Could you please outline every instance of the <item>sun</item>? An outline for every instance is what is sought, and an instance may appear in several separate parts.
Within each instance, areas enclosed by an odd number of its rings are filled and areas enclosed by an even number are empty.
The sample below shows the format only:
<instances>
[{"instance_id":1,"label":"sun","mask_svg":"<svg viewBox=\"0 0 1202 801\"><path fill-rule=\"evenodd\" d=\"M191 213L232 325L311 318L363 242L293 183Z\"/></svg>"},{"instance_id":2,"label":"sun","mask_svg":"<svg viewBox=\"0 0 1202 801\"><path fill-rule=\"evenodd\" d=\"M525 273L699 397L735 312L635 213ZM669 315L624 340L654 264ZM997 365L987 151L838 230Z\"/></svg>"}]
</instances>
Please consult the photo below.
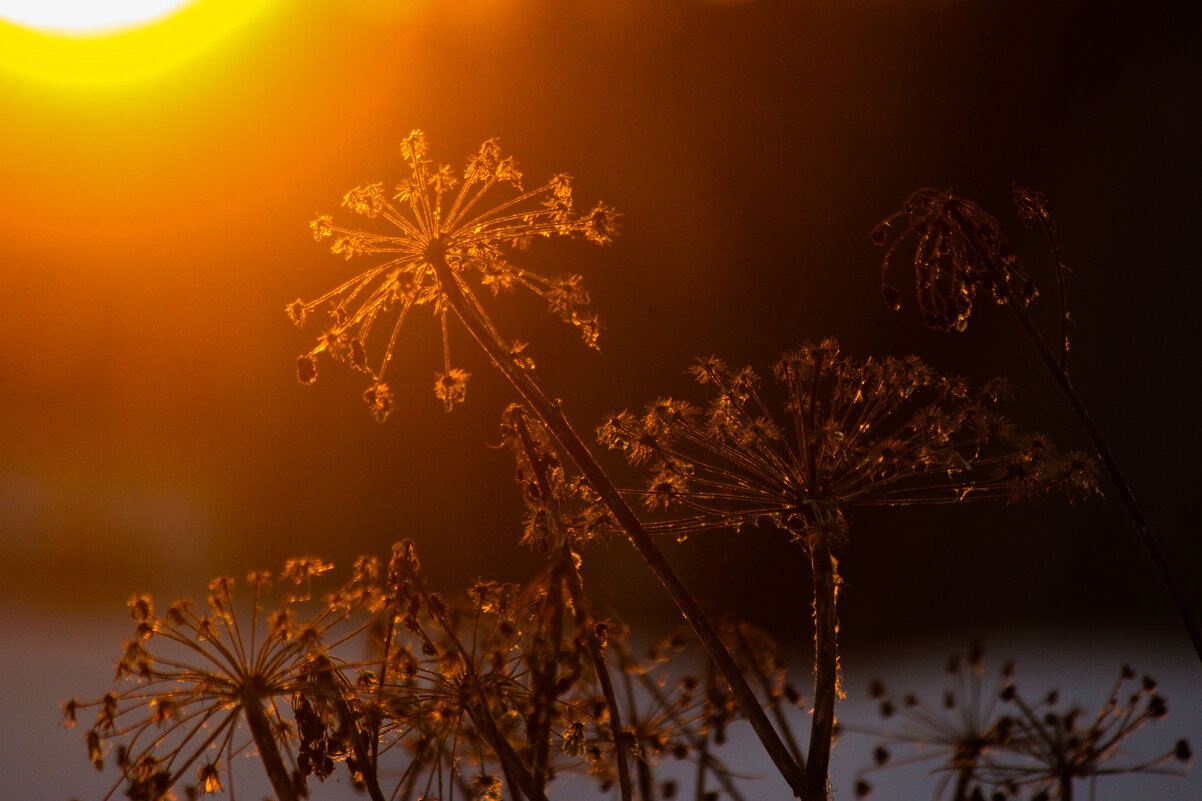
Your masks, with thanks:
<instances>
[{"instance_id":1,"label":"sun","mask_svg":"<svg viewBox=\"0 0 1202 801\"><path fill-rule=\"evenodd\" d=\"M56 35L81 36L104 35L152 23L192 3L195 0L109 0L103 3L92 0L0 0L0 18L30 29Z\"/></svg>"},{"instance_id":2,"label":"sun","mask_svg":"<svg viewBox=\"0 0 1202 801\"><path fill-rule=\"evenodd\" d=\"M0 0L0 84L56 87L88 91L100 85L122 84L169 75L178 65L201 63L196 57L203 53L213 53L215 44L233 39L232 34L279 0Z\"/></svg>"}]
</instances>

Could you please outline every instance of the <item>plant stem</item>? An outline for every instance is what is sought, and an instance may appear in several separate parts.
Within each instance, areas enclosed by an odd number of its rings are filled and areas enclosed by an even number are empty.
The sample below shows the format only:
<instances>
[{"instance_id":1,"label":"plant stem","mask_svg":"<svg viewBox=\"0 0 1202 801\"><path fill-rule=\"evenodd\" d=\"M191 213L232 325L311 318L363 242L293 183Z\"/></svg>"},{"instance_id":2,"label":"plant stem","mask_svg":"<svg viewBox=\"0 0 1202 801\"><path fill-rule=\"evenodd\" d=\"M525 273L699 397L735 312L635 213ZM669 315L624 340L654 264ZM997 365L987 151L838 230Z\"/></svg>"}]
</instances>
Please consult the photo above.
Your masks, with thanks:
<instances>
[{"instance_id":1,"label":"plant stem","mask_svg":"<svg viewBox=\"0 0 1202 801\"><path fill-rule=\"evenodd\" d=\"M346 728L360 778L372 801L386 801L379 784L377 770L377 752L375 746L378 742L378 730L373 729L374 736L371 750L365 740L360 725L360 716L353 711L342 693L335 692L334 697L335 707L341 724ZM333 671L334 667L330 665L328 670Z\"/></svg>"},{"instance_id":2,"label":"plant stem","mask_svg":"<svg viewBox=\"0 0 1202 801\"><path fill-rule=\"evenodd\" d=\"M1112 481L1152 560L1189 635L1198 658L1202 662L1202 635L1191 614L1170 567L1149 527L1129 485L1084 403L1072 384L1067 371L1059 363L1033 322L1025 307L1007 283L999 278L1000 286L1004 288L1006 301L1055 382L1086 432Z\"/></svg>"},{"instance_id":3,"label":"plant stem","mask_svg":"<svg viewBox=\"0 0 1202 801\"><path fill-rule=\"evenodd\" d=\"M973 774L971 768L962 768L957 771L956 778L956 785L953 794L952 801L968 801L968 790Z\"/></svg>"},{"instance_id":4,"label":"plant stem","mask_svg":"<svg viewBox=\"0 0 1202 801\"><path fill-rule=\"evenodd\" d=\"M811 797L826 798L827 779L834 722L834 709L837 691L837 630L836 601L838 580L835 561L824 538L816 536L810 546L814 588L815 660L814 704L806 774Z\"/></svg>"},{"instance_id":5,"label":"plant stem","mask_svg":"<svg viewBox=\"0 0 1202 801\"><path fill-rule=\"evenodd\" d=\"M736 625L735 630L741 647L748 656L754 674L761 688L772 702L771 709L790 752L799 765L804 769L806 762L794 737L783 711L779 696L775 693L760 661L746 638L742 629Z\"/></svg>"},{"instance_id":6,"label":"plant stem","mask_svg":"<svg viewBox=\"0 0 1202 801\"><path fill-rule=\"evenodd\" d=\"M530 411L540 419L554 438L573 461L623 529L694 631L730 687L740 709L747 718L773 762L796 796L807 801L821 801L826 795L816 796L807 791L806 774L793 760L709 619L660 551L640 521L562 412L558 404L552 402L526 371L517 365L508 347L504 344L474 300L469 298L457 275L447 262L444 254L431 252L428 257L446 301L481 346L522 397Z\"/></svg>"},{"instance_id":7,"label":"plant stem","mask_svg":"<svg viewBox=\"0 0 1202 801\"><path fill-rule=\"evenodd\" d=\"M551 721L557 697L559 654L563 636L564 616L563 581L565 568L563 562L564 557L560 556L551 569L542 606L549 614L549 619L540 611L536 620L536 631L529 658L533 688L532 710L527 717L528 738L532 756L532 781L534 790L542 794L545 790L550 757Z\"/></svg>"},{"instance_id":8,"label":"plant stem","mask_svg":"<svg viewBox=\"0 0 1202 801\"><path fill-rule=\"evenodd\" d=\"M632 791L626 745L627 737L623 734L622 720L617 697L605 659L603 647L592 624L593 619L583 589L583 583L568 550L567 558L566 581L577 617L578 625L585 631L585 638L604 697L609 710L609 719L619 777L619 785L622 801L631 801Z\"/></svg>"},{"instance_id":9,"label":"plant stem","mask_svg":"<svg viewBox=\"0 0 1202 801\"><path fill-rule=\"evenodd\" d=\"M713 774L733 801L746 801L744 797L732 780L730 771L709 751L710 731L707 727L702 735L687 731L687 723L675 712L669 712L671 720L686 730L685 735L690 747L697 751L698 775L702 774L703 769ZM665 709L671 709L671 704L664 692L662 686L645 672L637 674L640 686ZM702 801L704 794L699 780L695 789L695 798ZM707 666L707 671L713 671L712 660Z\"/></svg>"},{"instance_id":10,"label":"plant stem","mask_svg":"<svg viewBox=\"0 0 1202 801\"><path fill-rule=\"evenodd\" d=\"M288 770L284 764L273 735L270 722L262 707L259 694L254 687L248 687L244 694L242 705L247 724L266 772L279 801L298 801L298 796Z\"/></svg>"},{"instance_id":11,"label":"plant stem","mask_svg":"<svg viewBox=\"0 0 1202 801\"><path fill-rule=\"evenodd\" d=\"M1073 777L1071 773L1066 772L1059 777L1059 788L1058 801L1072 801L1073 795L1073 785L1072 783Z\"/></svg>"}]
</instances>

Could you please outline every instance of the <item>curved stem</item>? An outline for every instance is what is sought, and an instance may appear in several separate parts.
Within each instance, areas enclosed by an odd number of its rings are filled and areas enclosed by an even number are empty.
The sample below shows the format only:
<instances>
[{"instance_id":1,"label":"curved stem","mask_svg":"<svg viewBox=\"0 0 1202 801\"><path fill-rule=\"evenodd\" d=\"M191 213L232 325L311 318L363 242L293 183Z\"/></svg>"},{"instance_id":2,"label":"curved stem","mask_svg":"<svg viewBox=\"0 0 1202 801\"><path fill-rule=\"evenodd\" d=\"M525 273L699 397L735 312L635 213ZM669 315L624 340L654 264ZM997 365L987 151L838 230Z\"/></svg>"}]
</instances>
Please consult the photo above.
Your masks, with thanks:
<instances>
[{"instance_id":1,"label":"curved stem","mask_svg":"<svg viewBox=\"0 0 1202 801\"><path fill-rule=\"evenodd\" d=\"M457 277L443 255L431 253L429 259L447 302L473 336L522 397L530 411L538 417L585 477L664 587L698 637L730 687L741 710L749 721L771 759L796 796L808 801L819 801L823 796L808 795L804 772L792 759L729 652L698 603L677 575L642 524L556 404L550 400L528 373L517 365L510 351L498 337L478 306L466 296Z\"/></svg>"},{"instance_id":2,"label":"curved stem","mask_svg":"<svg viewBox=\"0 0 1202 801\"><path fill-rule=\"evenodd\" d=\"M811 797L826 798L828 772L834 722L834 709L837 692L837 673L838 669L836 600L838 579L836 571L836 562L829 549L829 545L819 536L810 547L814 587L815 659L814 704L806 774Z\"/></svg>"},{"instance_id":3,"label":"curved stem","mask_svg":"<svg viewBox=\"0 0 1202 801\"><path fill-rule=\"evenodd\" d=\"M1066 370L1062 368L1031 319L1025 307L1006 283L1002 282L1007 303L1087 434L1112 481L1152 560L1189 635L1198 658L1202 662L1202 635L1191 614L1170 567L1149 527L1129 485L1084 403L1072 384Z\"/></svg>"}]
</instances>

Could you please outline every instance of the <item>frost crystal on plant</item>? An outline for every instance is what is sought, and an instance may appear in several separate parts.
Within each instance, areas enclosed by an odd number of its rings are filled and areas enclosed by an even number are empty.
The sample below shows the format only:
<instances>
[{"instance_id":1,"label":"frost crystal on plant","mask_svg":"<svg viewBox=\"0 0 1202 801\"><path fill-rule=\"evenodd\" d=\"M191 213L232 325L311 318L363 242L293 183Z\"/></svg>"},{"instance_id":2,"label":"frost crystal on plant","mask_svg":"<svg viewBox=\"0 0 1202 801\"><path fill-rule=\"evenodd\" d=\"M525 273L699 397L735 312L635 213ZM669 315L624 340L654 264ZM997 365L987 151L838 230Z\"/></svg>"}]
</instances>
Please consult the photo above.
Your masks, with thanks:
<instances>
[{"instance_id":1,"label":"frost crystal on plant","mask_svg":"<svg viewBox=\"0 0 1202 801\"><path fill-rule=\"evenodd\" d=\"M1039 436L1019 436L995 408L1006 388L997 381L975 390L959 380L941 376L915 357L857 360L841 355L833 339L785 354L773 370L786 395L782 414L775 414L762 395L760 378L748 368L734 371L717 359L701 360L692 370L699 382L714 388L714 397L704 409L672 398L653 402L641 416L626 412L613 416L599 429L602 442L624 451L631 463L648 463L652 474L644 495L649 508L679 508L686 516L653 526L682 536L695 531L749 525L765 519L805 540L815 536L843 538L843 510L854 506L935 503L1023 495L1055 485L1087 492L1093 487L1092 463L1081 454L1058 454Z\"/></svg>"},{"instance_id":2,"label":"frost crystal on plant","mask_svg":"<svg viewBox=\"0 0 1202 801\"><path fill-rule=\"evenodd\" d=\"M497 139L487 140L467 162L461 179L449 165L434 165L427 157L427 142L421 131L413 131L401 144L402 156L411 173L390 191L378 182L355 187L344 195L342 205L354 214L392 226L386 233L344 227L329 215L320 215L309 224L316 241L330 240L330 251L347 259L378 255L382 260L312 301L297 300L287 306L287 313L296 325L303 325L310 314L324 307L331 317L316 346L298 359L298 379L307 385L317 379L317 357L324 352L371 377L372 383L364 397L376 418L383 421L392 410L392 396L383 380L402 325L413 308L426 305L439 320L443 339L443 370L436 375L435 393L449 410L465 396L468 372L452 366L447 341L449 303L431 261L445 259L458 286L482 319L489 319L465 280L470 273L493 294L523 286L548 301L550 311L577 328L588 346L596 348L600 327L578 274L544 277L514 264L507 255L540 237L579 236L598 244L610 243L617 230L615 210L601 202L585 215L574 210L570 177L561 173L533 190L522 189L522 174L511 156L502 156ZM381 317L389 318L381 339L382 353L375 354L374 332ZM511 191L509 199L495 200L492 195L507 186Z\"/></svg>"},{"instance_id":3,"label":"frost crystal on plant","mask_svg":"<svg viewBox=\"0 0 1202 801\"><path fill-rule=\"evenodd\" d=\"M912 193L902 209L881 222L870 235L874 243L883 246L888 242L891 231L901 230L885 253L882 271L882 290L886 303L893 309L900 308L901 294L888 281L888 271L896 252L908 241L914 250L910 260L915 272L916 297L926 326L943 331L964 330L979 291L1001 303L1005 302L1010 287L1018 284L1017 294L1027 303L1035 296L1034 286L1027 277L1011 245L995 219L974 202L956 196L951 192L925 188Z\"/></svg>"}]
</instances>

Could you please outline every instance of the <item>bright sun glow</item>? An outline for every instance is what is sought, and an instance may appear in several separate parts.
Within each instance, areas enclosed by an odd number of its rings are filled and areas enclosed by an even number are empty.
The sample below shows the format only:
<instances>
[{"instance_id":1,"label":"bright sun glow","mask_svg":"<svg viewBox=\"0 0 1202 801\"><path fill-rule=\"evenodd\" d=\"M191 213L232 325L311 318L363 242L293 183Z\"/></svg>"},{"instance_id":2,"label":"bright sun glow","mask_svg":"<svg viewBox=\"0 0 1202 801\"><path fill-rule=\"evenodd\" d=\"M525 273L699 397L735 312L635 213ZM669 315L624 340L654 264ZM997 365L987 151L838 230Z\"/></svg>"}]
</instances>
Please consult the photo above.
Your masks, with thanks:
<instances>
[{"instance_id":1,"label":"bright sun glow","mask_svg":"<svg viewBox=\"0 0 1202 801\"><path fill-rule=\"evenodd\" d=\"M30 87L37 85L84 89L100 85L123 84L170 73L177 65L195 61L202 52L214 53L214 45L234 38L230 35L275 2L271 0L0 0L0 85L12 78Z\"/></svg>"},{"instance_id":2,"label":"bright sun glow","mask_svg":"<svg viewBox=\"0 0 1202 801\"><path fill-rule=\"evenodd\" d=\"M49 33L73 35L92 35L109 33L150 23L192 2L192 0L0 0L0 17L22 26Z\"/></svg>"}]
</instances>

